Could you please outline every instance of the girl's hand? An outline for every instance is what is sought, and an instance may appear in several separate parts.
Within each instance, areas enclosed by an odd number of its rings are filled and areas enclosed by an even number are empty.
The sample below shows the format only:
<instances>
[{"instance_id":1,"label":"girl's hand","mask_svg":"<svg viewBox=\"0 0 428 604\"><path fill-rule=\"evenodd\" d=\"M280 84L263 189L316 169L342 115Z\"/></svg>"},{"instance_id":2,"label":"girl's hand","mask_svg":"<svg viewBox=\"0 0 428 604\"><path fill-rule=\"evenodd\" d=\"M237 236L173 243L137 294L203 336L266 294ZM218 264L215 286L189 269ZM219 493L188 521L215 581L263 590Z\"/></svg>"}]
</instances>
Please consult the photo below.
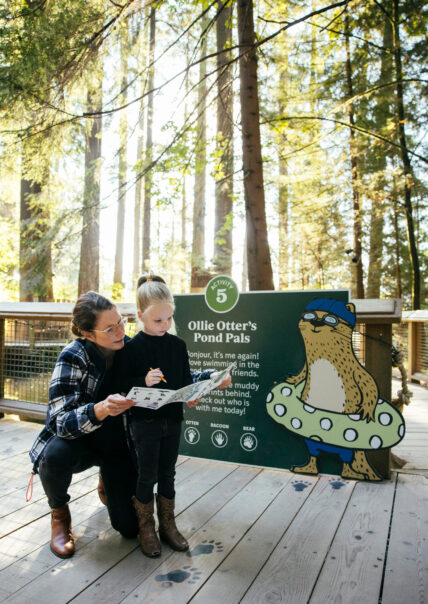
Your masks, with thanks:
<instances>
[{"instance_id":1,"label":"girl's hand","mask_svg":"<svg viewBox=\"0 0 428 604\"><path fill-rule=\"evenodd\" d=\"M163 377L164 377L162 371L158 368L154 369L153 369L148 372L145 378L146 386L150 387L161 382Z\"/></svg>"},{"instance_id":2,"label":"girl's hand","mask_svg":"<svg viewBox=\"0 0 428 604\"><path fill-rule=\"evenodd\" d=\"M194 400L187 402L187 406L189 407L193 407L197 405L201 400L202 399L194 399Z\"/></svg>"},{"instance_id":3,"label":"girl's hand","mask_svg":"<svg viewBox=\"0 0 428 604\"><path fill-rule=\"evenodd\" d=\"M119 394L114 394L108 396L105 400L95 404L94 409L95 415L100 422L108 416L115 416L119 415L128 409L136 404L135 401L126 398Z\"/></svg>"}]
</instances>

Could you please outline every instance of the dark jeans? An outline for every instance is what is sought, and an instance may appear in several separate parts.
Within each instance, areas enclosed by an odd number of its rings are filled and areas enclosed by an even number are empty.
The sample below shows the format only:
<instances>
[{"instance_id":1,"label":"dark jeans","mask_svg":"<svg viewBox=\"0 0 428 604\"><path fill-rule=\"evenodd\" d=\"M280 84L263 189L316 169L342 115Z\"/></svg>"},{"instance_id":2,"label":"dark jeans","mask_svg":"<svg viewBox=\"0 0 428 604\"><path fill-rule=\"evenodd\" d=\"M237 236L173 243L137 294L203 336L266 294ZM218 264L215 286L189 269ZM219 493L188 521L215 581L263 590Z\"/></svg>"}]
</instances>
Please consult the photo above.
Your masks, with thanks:
<instances>
[{"instance_id":1,"label":"dark jeans","mask_svg":"<svg viewBox=\"0 0 428 604\"><path fill-rule=\"evenodd\" d=\"M166 418L159 419L143 419L136 414L132 413L130 421L130 430L137 458L138 474L136 494L138 500L144 504L149 503L153 498L154 483L158 482L157 493L169 499L175 498L174 480L175 476L175 466L178 454L181 431L181 420L174 420Z\"/></svg>"},{"instance_id":2,"label":"dark jeans","mask_svg":"<svg viewBox=\"0 0 428 604\"><path fill-rule=\"evenodd\" d=\"M70 497L67 492L73 475L94 466L100 466L101 473L107 500L107 506L112 526L124 536L129 538L134 537L138 534L138 524L131 498L135 493L137 472L127 447L114 447L108 452L100 452L90 434L77 439L66 439L55 436L46 447L38 469L41 481L49 502L50 508L55 509L61 507L69 501Z\"/></svg>"}]
</instances>

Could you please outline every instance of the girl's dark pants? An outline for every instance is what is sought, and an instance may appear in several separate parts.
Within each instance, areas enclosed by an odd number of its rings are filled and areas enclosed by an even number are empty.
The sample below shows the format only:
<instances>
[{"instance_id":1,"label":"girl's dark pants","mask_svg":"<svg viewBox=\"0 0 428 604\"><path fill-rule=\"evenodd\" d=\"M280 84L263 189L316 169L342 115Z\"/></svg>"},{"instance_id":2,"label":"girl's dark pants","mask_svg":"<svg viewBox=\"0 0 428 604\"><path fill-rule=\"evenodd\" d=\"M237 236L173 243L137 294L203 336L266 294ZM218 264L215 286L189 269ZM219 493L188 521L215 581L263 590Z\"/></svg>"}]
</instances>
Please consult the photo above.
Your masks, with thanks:
<instances>
[{"instance_id":1,"label":"girl's dark pants","mask_svg":"<svg viewBox=\"0 0 428 604\"><path fill-rule=\"evenodd\" d=\"M137 475L134 462L127 447L125 439L110 441L110 446L100 447L101 442L108 437L108 430L106 434L99 430L93 433L76 439L66 439L54 436L45 448L38 470L42 484L48 499L49 504L52 509L60 508L70 500L68 493L73 474L82 472L94 466L99 466L107 499L107 506L112 526L125 537L132 538L138 534L138 524L131 498L135 493Z\"/></svg>"},{"instance_id":2,"label":"girl's dark pants","mask_svg":"<svg viewBox=\"0 0 428 604\"><path fill-rule=\"evenodd\" d=\"M181 420L168 418L152 419L145 419L132 412L129 425L137 459L138 475L136 494L138 500L144 504L149 503L153 498L154 484L158 482L157 493L171 500L175 497L174 481L175 477L175 467L178 456L181 430Z\"/></svg>"}]
</instances>

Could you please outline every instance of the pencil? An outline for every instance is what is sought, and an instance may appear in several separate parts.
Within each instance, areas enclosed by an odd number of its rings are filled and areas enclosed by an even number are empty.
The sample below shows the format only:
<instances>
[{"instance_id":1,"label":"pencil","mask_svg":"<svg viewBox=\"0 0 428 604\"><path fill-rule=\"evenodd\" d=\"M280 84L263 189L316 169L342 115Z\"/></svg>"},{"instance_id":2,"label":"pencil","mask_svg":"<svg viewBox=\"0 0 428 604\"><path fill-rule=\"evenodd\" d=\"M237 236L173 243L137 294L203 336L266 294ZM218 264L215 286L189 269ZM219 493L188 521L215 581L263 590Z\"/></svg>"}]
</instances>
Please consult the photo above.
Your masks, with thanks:
<instances>
[{"instance_id":1,"label":"pencil","mask_svg":"<svg viewBox=\"0 0 428 604\"><path fill-rule=\"evenodd\" d=\"M163 382L167 383L167 382L161 375L160 378ZM153 371L153 369L154 368L150 367L150 370Z\"/></svg>"}]
</instances>

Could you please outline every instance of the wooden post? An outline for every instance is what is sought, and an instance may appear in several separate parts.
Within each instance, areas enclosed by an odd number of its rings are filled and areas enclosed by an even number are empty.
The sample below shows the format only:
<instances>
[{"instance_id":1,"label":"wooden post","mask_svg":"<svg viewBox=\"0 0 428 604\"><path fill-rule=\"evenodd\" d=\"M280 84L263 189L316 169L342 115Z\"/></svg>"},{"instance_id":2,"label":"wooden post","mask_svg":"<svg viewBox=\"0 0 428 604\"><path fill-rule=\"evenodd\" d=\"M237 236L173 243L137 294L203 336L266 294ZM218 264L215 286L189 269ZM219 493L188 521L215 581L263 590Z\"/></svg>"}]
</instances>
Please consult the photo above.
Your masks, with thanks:
<instances>
[{"instance_id":1,"label":"wooden post","mask_svg":"<svg viewBox=\"0 0 428 604\"><path fill-rule=\"evenodd\" d=\"M366 335L365 350L365 365L368 371L372 374L378 385L380 398L391 402L392 359L391 358L392 336L392 325L389 323L378 323L374 324L368 323L365 331ZM367 453L367 457L375 469L385 478L390 478L390 458L391 454L390 449L385 449L378 451L372 451Z\"/></svg>"},{"instance_id":2,"label":"wooden post","mask_svg":"<svg viewBox=\"0 0 428 604\"><path fill-rule=\"evenodd\" d=\"M4 391L5 369L5 319L0 317L0 399L4 399ZM4 413L0 413L0 419L4 417Z\"/></svg>"}]
</instances>

